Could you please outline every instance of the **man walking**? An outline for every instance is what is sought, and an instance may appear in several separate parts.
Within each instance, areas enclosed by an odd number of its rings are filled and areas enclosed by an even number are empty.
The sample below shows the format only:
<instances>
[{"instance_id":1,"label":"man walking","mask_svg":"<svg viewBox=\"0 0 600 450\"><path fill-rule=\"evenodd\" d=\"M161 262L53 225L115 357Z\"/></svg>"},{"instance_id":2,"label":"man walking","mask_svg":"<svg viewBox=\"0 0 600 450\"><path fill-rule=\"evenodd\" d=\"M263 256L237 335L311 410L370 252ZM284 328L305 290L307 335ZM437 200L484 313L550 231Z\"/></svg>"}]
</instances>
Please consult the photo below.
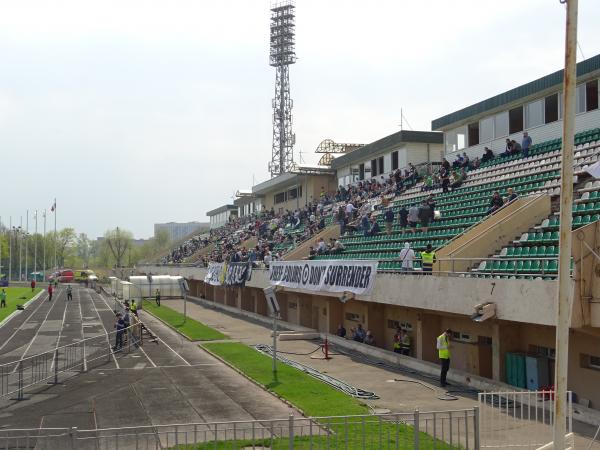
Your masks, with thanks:
<instances>
[{"instance_id":1,"label":"man walking","mask_svg":"<svg viewBox=\"0 0 600 450\"><path fill-rule=\"evenodd\" d=\"M51 282L48 286L48 290L49 300L47 301L51 302L52 301L53 289L52 283Z\"/></svg>"},{"instance_id":2,"label":"man walking","mask_svg":"<svg viewBox=\"0 0 600 450\"><path fill-rule=\"evenodd\" d=\"M68 285L67 286L67 301L72 301L72 288L70 284Z\"/></svg>"},{"instance_id":3,"label":"man walking","mask_svg":"<svg viewBox=\"0 0 600 450\"><path fill-rule=\"evenodd\" d=\"M160 289L156 289L155 295L155 299L156 305L160 307L160 303L161 299Z\"/></svg>"},{"instance_id":4,"label":"man walking","mask_svg":"<svg viewBox=\"0 0 600 450\"><path fill-rule=\"evenodd\" d=\"M7 295L5 289L2 289L2 291L0 291L0 308L6 308L6 301Z\"/></svg>"},{"instance_id":5,"label":"man walking","mask_svg":"<svg viewBox=\"0 0 600 450\"><path fill-rule=\"evenodd\" d=\"M446 387L447 385L446 377L450 366L450 357L449 342L451 333L451 329L446 329L437 339L437 347L441 366L440 383L441 387Z\"/></svg>"}]
</instances>

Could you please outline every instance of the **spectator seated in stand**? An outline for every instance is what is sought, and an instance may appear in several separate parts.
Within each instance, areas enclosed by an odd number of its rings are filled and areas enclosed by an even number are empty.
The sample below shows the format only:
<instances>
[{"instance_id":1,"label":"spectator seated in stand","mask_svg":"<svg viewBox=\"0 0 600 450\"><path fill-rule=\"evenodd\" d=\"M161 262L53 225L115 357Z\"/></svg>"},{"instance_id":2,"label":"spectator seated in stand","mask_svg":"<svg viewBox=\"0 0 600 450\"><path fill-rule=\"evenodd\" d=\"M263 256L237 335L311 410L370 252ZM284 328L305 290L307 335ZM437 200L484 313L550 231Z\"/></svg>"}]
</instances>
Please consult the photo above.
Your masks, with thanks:
<instances>
[{"instance_id":1,"label":"spectator seated in stand","mask_svg":"<svg viewBox=\"0 0 600 450\"><path fill-rule=\"evenodd\" d=\"M484 149L484 153L481 159L481 163L485 163L494 159L494 157L495 157L493 152L490 148L486 147Z\"/></svg>"},{"instance_id":2,"label":"spectator seated in stand","mask_svg":"<svg viewBox=\"0 0 600 450\"><path fill-rule=\"evenodd\" d=\"M352 340L356 341L357 342L364 342L364 340L366 336L366 334L363 328L362 329L362 324L358 324L356 329L351 329L352 336Z\"/></svg>"},{"instance_id":3,"label":"spectator seated in stand","mask_svg":"<svg viewBox=\"0 0 600 450\"><path fill-rule=\"evenodd\" d=\"M492 198L490 199L489 208L487 211L488 215L494 212L500 208L504 205L504 202L498 191L494 191Z\"/></svg>"}]
</instances>

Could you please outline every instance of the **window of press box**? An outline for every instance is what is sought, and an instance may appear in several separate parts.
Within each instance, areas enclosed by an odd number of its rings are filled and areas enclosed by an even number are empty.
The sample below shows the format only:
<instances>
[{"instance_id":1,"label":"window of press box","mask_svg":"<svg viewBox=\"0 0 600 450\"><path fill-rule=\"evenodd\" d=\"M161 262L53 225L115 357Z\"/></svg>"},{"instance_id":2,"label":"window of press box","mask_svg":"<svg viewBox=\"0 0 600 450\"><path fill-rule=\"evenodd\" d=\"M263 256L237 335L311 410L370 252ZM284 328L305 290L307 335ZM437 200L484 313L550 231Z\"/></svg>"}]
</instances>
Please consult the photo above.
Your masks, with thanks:
<instances>
[{"instance_id":1,"label":"window of press box","mask_svg":"<svg viewBox=\"0 0 600 450\"><path fill-rule=\"evenodd\" d=\"M558 93L545 97L544 109L545 113L544 115L546 124L554 122L559 120L559 98Z\"/></svg>"},{"instance_id":2,"label":"window of press box","mask_svg":"<svg viewBox=\"0 0 600 450\"><path fill-rule=\"evenodd\" d=\"M302 186L298 186L298 187L292 189L288 191L288 195L287 198L290 199L294 199L300 197L302 197Z\"/></svg>"},{"instance_id":3,"label":"window of press box","mask_svg":"<svg viewBox=\"0 0 600 450\"><path fill-rule=\"evenodd\" d=\"M377 174L377 161L378 160L374 159L372 160L371 161L371 172L370 176L373 177L375 177Z\"/></svg>"},{"instance_id":4,"label":"window of press box","mask_svg":"<svg viewBox=\"0 0 600 450\"><path fill-rule=\"evenodd\" d=\"M284 192L280 192L282 193L275 194L274 199L274 203L276 204L285 202L286 198L286 193Z\"/></svg>"},{"instance_id":5,"label":"window of press box","mask_svg":"<svg viewBox=\"0 0 600 450\"><path fill-rule=\"evenodd\" d=\"M586 83L586 89L585 87L586 95L586 111L592 111L598 109L598 81L597 79Z\"/></svg>"},{"instance_id":6,"label":"window of press box","mask_svg":"<svg viewBox=\"0 0 600 450\"><path fill-rule=\"evenodd\" d=\"M364 180L365 178L365 164L363 163L362 162L359 166L359 180Z\"/></svg>"},{"instance_id":7,"label":"window of press box","mask_svg":"<svg viewBox=\"0 0 600 450\"><path fill-rule=\"evenodd\" d=\"M468 146L472 146L480 144L479 143L479 122L475 122L468 125Z\"/></svg>"},{"instance_id":8,"label":"window of press box","mask_svg":"<svg viewBox=\"0 0 600 450\"><path fill-rule=\"evenodd\" d=\"M391 158L392 170L397 170L398 168L398 151L395 151L391 153Z\"/></svg>"},{"instance_id":9,"label":"window of press box","mask_svg":"<svg viewBox=\"0 0 600 450\"><path fill-rule=\"evenodd\" d=\"M378 158L378 174L380 174L380 175L384 173L384 160L383 156L382 156Z\"/></svg>"},{"instance_id":10,"label":"window of press box","mask_svg":"<svg viewBox=\"0 0 600 450\"><path fill-rule=\"evenodd\" d=\"M509 134L517 133L523 131L523 107L519 105L519 107L509 110Z\"/></svg>"}]
</instances>

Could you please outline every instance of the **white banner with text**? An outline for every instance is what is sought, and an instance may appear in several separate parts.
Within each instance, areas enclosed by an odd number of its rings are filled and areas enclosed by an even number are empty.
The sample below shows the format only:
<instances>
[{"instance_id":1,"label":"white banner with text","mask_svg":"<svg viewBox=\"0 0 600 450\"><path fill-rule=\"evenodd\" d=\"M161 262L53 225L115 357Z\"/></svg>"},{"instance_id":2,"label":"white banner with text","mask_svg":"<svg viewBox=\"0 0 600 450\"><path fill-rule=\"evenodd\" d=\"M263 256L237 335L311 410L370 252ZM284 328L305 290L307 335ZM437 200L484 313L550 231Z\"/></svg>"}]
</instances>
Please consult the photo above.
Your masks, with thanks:
<instances>
[{"instance_id":1,"label":"white banner with text","mask_svg":"<svg viewBox=\"0 0 600 450\"><path fill-rule=\"evenodd\" d=\"M272 261L269 270L269 280L272 285L282 286L297 289L303 289L313 291L338 292L351 292L357 295L369 295L372 290L378 265L378 261L348 260L312 260L310 261Z\"/></svg>"}]
</instances>

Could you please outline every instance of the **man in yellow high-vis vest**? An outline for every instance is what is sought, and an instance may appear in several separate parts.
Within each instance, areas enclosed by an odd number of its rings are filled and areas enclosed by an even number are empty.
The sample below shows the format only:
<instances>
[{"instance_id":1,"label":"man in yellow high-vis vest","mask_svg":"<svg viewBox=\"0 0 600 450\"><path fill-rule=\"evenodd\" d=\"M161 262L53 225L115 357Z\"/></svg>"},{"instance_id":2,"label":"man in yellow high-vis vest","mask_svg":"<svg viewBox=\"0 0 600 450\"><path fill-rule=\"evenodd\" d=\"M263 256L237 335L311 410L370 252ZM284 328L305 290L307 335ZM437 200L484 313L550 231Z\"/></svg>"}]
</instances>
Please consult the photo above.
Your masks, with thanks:
<instances>
[{"instance_id":1,"label":"man in yellow high-vis vest","mask_svg":"<svg viewBox=\"0 0 600 450\"><path fill-rule=\"evenodd\" d=\"M421 252L422 264L422 273L425 275L431 275L432 273L433 264L436 262L436 255L433 249L431 244L428 244L425 251Z\"/></svg>"},{"instance_id":2,"label":"man in yellow high-vis vest","mask_svg":"<svg viewBox=\"0 0 600 450\"><path fill-rule=\"evenodd\" d=\"M446 378L450 365L450 354L449 343L451 334L451 330L447 329L444 333L437 337L437 341L436 346L438 350L441 366L440 383L443 388L447 385Z\"/></svg>"}]
</instances>

